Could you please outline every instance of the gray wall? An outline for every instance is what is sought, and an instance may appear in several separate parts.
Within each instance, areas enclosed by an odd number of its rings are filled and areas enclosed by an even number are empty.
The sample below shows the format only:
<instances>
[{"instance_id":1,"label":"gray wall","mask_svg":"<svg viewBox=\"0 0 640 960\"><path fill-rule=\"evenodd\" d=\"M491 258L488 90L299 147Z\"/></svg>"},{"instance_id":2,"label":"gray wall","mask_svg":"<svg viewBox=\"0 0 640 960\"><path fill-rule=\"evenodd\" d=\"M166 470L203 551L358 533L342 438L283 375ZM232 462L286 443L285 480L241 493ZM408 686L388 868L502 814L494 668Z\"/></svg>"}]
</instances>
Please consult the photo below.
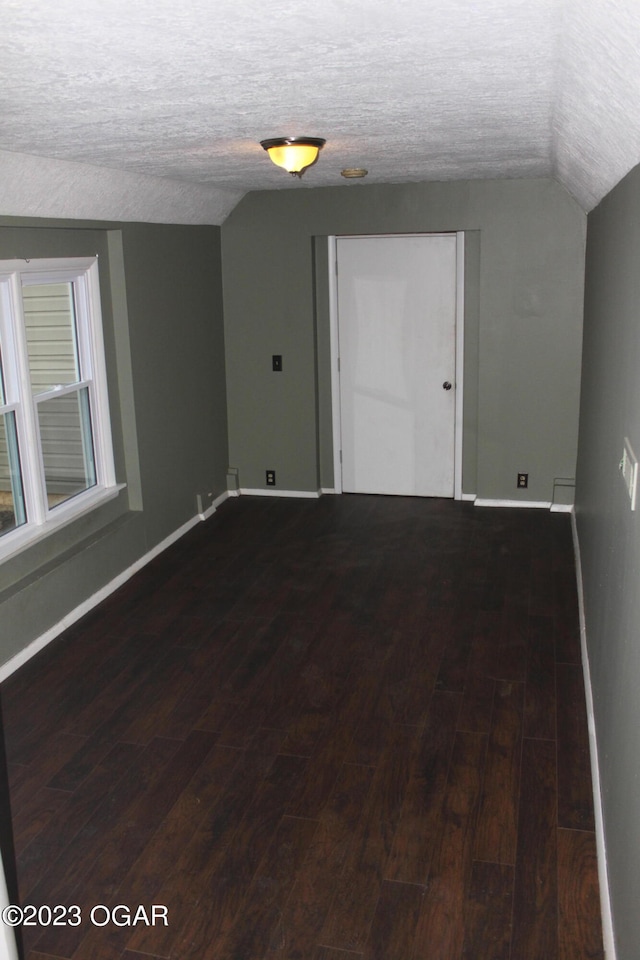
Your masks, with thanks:
<instances>
[{"instance_id":1,"label":"gray wall","mask_svg":"<svg viewBox=\"0 0 640 960\"><path fill-rule=\"evenodd\" d=\"M76 222L28 221L5 218L0 219L0 259L99 255L99 263L112 421L118 480L128 485L118 498L69 525L0 566L0 663L4 662L197 514L195 496L226 491L227 429L219 228L131 224L83 224Z\"/></svg>"},{"instance_id":2,"label":"gray wall","mask_svg":"<svg viewBox=\"0 0 640 960\"><path fill-rule=\"evenodd\" d=\"M625 178L589 216L586 271L584 349L576 499L576 515L582 563L586 626L594 704L611 898L618 960L636 960L640 942L640 698L640 509L633 513L618 467L626 436L639 456L640 450L640 166Z\"/></svg>"},{"instance_id":3,"label":"gray wall","mask_svg":"<svg viewBox=\"0 0 640 960\"><path fill-rule=\"evenodd\" d=\"M562 187L552 181L519 180L389 185L350 184L343 187L263 192L246 195L222 226L225 335L227 364L230 464L238 468L241 488L264 488L266 468L275 468L280 489L311 491L332 486L326 287L320 239L330 235L456 231L467 231L469 254L466 273L466 340L463 490L481 497L549 501L567 493L555 480L575 477L580 368L585 215ZM271 373L271 354L283 354L283 374ZM516 490L516 473L529 472L529 490Z\"/></svg>"}]
</instances>

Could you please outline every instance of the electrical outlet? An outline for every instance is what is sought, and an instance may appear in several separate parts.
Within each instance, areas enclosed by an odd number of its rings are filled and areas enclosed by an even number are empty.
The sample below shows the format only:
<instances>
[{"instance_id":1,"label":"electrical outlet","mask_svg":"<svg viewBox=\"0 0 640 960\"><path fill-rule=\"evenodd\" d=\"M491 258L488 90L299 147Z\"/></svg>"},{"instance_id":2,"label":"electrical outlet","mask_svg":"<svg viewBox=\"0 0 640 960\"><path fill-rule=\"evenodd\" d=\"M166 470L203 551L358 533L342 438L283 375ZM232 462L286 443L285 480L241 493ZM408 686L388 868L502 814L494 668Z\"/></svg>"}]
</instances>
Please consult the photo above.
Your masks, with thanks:
<instances>
[{"instance_id":1,"label":"electrical outlet","mask_svg":"<svg viewBox=\"0 0 640 960\"><path fill-rule=\"evenodd\" d=\"M266 486L276 486L276 474L275 470L266 470Z\"/></svg>"},{"instance_id":2,"label":"electrical outlet","mask_svg":"<svg viewBox=\"0 0 640 960\"><path fill-rule=\"evenodd\" d=\"M517 487L520 489L524 489L528 488L528 473L517 473Z\"/></svg>"}]
</instances>

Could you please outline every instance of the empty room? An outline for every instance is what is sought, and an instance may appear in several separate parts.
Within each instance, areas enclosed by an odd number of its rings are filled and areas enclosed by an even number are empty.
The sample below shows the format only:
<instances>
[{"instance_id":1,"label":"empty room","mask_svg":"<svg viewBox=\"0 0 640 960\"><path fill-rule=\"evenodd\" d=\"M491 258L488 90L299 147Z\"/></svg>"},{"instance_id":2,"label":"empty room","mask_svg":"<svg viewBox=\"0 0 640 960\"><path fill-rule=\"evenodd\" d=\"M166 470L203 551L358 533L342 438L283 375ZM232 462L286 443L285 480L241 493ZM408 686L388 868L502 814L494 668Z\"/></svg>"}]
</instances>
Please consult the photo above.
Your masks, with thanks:
<instances>
[{"instance_id":1,"label":"empty room","mask_svg":"<svg viewBox=\"0 0 640 960\"><path fill-rule=\"evenodd\" d=\"M640 544L636 500L640 423L640 10L634 0L354 0L336 3L75 0L0 1L0 692L2 709L0 959L15 960L636 960L640 940L639 707Z\"/></svg>"}]
</instances>

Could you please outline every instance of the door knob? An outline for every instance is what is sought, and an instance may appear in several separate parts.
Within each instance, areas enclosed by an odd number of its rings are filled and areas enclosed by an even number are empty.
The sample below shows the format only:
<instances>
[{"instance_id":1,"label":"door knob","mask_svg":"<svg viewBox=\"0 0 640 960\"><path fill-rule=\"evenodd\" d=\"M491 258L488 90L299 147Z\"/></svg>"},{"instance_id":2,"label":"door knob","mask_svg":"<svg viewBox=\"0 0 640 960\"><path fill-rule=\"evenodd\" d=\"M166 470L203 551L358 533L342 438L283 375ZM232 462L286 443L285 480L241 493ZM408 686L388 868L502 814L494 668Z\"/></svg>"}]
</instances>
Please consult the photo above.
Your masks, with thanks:
<instances>
[{"instance_id":1,"label":"door knob","mask_svg":"<svg viewBox=\"0 0 640 960\"><path fill-rule=\"evenodd\" d=\"M443 384L443 389L448 391L452 389L452 385L450 381L445 381Z\"/></svg>"}]
</instances>

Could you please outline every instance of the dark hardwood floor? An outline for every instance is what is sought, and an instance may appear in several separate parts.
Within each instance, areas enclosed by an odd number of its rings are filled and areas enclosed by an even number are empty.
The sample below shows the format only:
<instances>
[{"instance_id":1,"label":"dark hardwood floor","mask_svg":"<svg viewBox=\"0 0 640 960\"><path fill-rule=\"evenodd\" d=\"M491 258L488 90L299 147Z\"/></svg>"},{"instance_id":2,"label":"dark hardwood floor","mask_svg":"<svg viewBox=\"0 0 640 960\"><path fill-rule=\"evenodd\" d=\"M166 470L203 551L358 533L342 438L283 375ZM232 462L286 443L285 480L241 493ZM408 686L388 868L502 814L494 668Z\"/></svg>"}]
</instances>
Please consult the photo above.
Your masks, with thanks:
<instances>
[{"instance_id":1,"label":"dark hardwood floor","mask_svg":"<svg viewBox=\"0 0 640 960\"><path fill-rule=\"evenodd\" d=\"M318 501L247 498L230 501L4 683L2 692L21 903L81 907L81 924L23 928L27 960L154 960L596 960L603 957L595 854L594 823L570 518L542 511L485 509L448 501L359 496L325 497ZM94 925L90 909L102 904L97 923L115 906L166 906L168 922Z\"/></svg>"}]
</instances>

